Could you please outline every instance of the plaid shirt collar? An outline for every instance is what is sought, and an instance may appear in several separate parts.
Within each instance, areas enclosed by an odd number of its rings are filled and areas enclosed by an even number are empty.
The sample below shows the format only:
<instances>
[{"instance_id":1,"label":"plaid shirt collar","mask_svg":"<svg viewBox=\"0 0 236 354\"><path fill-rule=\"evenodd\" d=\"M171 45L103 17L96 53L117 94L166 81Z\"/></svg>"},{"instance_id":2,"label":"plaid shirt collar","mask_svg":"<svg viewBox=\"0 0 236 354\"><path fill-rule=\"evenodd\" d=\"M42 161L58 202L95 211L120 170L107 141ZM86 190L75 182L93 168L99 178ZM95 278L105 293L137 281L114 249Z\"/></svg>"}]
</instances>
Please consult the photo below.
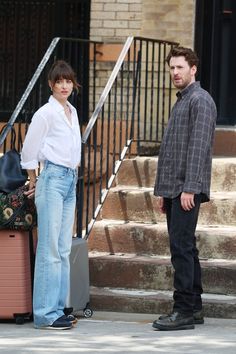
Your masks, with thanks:
<instances>
[{"instance_id":1,"label":"plaid shirt collar","mask_svg":"<svg viewBox=\"0 0 236 354\"><path fill-rule=\"evenodd\" d=\"M177 98L180 99L182 98L189 93L191 93L196 87L200 87L200 83L201 82L197 81L195 82L194 82L189 85L182 90L178 91L176 94Z\"/></svg>"}]
</instances>

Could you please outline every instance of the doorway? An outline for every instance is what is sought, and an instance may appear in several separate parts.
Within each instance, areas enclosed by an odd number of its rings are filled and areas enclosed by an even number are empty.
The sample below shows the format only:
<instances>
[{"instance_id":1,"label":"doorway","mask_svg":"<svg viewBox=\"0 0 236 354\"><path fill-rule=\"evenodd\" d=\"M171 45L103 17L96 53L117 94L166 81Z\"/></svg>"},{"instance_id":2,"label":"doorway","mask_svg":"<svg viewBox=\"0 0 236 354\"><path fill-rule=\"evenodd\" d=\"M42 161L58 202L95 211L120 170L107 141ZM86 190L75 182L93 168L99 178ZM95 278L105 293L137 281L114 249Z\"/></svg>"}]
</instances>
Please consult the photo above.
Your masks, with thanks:
<instances>
[{"instance_id":1,"label":"doorway","mask_svg":"<svg viewBox=\"0 0 236 354\"><path fill-rule=\"evenodd\" d=\"M209 1L201 0L197 0L196 5L195 47L200 59L199 76L202 85L213 97L217 106L218 112L217 125L227 125L232 126L236 125L236 69L235 65L236 59L236 43L235 39L236 27L236 0L215 0Z\"/></svg>"},{"instance_id":2,"label":"doorway","mask_svg":"<svg viewBox=\"0 0 236 354\"><path fill-rule=\"evenodd\" d=\"M89 39L90 9L90 0L85 0L0 0L0 75L1 79L0 88L0 121L8 121L12 113L43 56L51 41L55 37L73 37L85 39ZM79 82L82 82L86 88L89 84L84 82L88 79L88 65L81 72L82 78L78 77ZM87 62L89 58L84 58L83 62Z\"/></svg>"}]
</instances>

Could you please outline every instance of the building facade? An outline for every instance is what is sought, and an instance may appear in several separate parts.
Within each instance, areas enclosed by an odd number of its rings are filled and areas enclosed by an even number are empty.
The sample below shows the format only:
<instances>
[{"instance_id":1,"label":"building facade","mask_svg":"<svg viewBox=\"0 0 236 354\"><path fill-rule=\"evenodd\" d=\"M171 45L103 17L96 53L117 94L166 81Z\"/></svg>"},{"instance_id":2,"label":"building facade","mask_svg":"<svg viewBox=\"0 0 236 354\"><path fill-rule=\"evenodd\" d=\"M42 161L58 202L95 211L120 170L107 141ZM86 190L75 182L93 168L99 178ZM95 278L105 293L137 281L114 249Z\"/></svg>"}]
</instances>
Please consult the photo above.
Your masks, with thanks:
<instances>
[{"instance_id":1,"label":"building facade","mask_svg":"<svg viewBox=\"0 0 236 354\"><path fill-rule=\"evenodd\" d=\"M234 65L236 58L236 43L235 39L236 27L236 2L233 0L213 0L209 1L203 0L91 0L91 8L90 39L106 41L124 41L127 36L131 35L173 41L177 42L184 46L192 47L196 50L200 58L200 64L198 78L201 82L203 87L209 91L215 99L218 110L217 125L236 126L236 90L235 86L236 72Z\"/></svg>"},{"instance_id":2,"label":"building facade","mask_svg":"<svg viewBox=\"0 0 236 354\"><path fill-rule=\"evenodd\" d=\"M183 46L193 46L194 42L194 36L195 0L91 0L91 7L90 38L95 40L110 41L124 41L129 35L180 42Z\"/></svg>"},{"instance_id":3,"label":"building facade","mask_svg":"<svg viewBox=\"0 0 236 354\"><path fill-rule=\"evenodd\" d=\"M195 48L200 58L200 65L198 75L203 87L209 91L215 100L219 111L217 125L236 126L236 88L235 84L236 74L235 66L236 56L236 43L235 39L236 27L236 2L232 0L90 0L1 0L0 5L0 73L1 81L0 94L2 103L0 109L0 120L5 120L16 104L43 55L53 37L78 37L97 41L123 43L128 36L139 36L177 42L184 46Z\"/></svg>"}]
</instances>

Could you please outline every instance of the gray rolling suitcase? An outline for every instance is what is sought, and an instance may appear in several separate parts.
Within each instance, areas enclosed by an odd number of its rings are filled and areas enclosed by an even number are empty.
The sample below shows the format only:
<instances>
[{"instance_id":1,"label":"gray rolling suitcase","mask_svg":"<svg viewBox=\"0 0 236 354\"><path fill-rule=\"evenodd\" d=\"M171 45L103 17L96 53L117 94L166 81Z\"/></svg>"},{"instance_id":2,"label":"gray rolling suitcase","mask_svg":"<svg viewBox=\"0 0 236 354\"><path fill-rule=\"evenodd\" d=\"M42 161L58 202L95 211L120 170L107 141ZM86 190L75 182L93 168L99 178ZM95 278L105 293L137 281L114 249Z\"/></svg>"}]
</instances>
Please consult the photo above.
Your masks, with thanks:
<instances>
[{"instance_id":1,"label":"gray rolling suitcase","mask_svg":"<svg viewBox=\"0 0 236 354\"><path fill-rule=\"evenodd\" d=\"M93 313L92 309L89 306L90 293L89 288L89 268L88 251L87 240L82 238L74 237L72 241L72 247L70 257L70 291L67 299L65 311L66 314L72 313L77 316L82 312L85 317L91 317Z\"/></svg>"}]
</instances>

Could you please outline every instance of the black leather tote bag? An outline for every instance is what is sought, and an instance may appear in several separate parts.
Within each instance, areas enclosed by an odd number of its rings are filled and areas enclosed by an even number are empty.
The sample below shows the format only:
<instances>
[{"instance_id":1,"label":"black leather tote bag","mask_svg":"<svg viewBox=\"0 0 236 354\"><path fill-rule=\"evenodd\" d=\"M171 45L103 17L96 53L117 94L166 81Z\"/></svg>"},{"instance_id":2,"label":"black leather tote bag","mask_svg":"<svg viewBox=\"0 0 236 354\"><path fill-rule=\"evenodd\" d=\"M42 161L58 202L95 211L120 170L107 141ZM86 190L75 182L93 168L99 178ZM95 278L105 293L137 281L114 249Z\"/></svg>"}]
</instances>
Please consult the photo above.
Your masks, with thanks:
<instances>
[{"instance_id":1,"label":"black leather tote bag","mask_svg":"<svg viewBox=\"0 0 236 354\"><path fill-rule=\"evenodd\" d=\"M20 155L15 148L15 144L16 136L14 128L12 126L12 149L8 151L2 156L0 158L0 192L8 193L15 190L19 187L24 185L27 180L27 171L22 169L20 163ZM0 135L5 127L5 125L0 133Z\"/></svg>"}]
</instances>

